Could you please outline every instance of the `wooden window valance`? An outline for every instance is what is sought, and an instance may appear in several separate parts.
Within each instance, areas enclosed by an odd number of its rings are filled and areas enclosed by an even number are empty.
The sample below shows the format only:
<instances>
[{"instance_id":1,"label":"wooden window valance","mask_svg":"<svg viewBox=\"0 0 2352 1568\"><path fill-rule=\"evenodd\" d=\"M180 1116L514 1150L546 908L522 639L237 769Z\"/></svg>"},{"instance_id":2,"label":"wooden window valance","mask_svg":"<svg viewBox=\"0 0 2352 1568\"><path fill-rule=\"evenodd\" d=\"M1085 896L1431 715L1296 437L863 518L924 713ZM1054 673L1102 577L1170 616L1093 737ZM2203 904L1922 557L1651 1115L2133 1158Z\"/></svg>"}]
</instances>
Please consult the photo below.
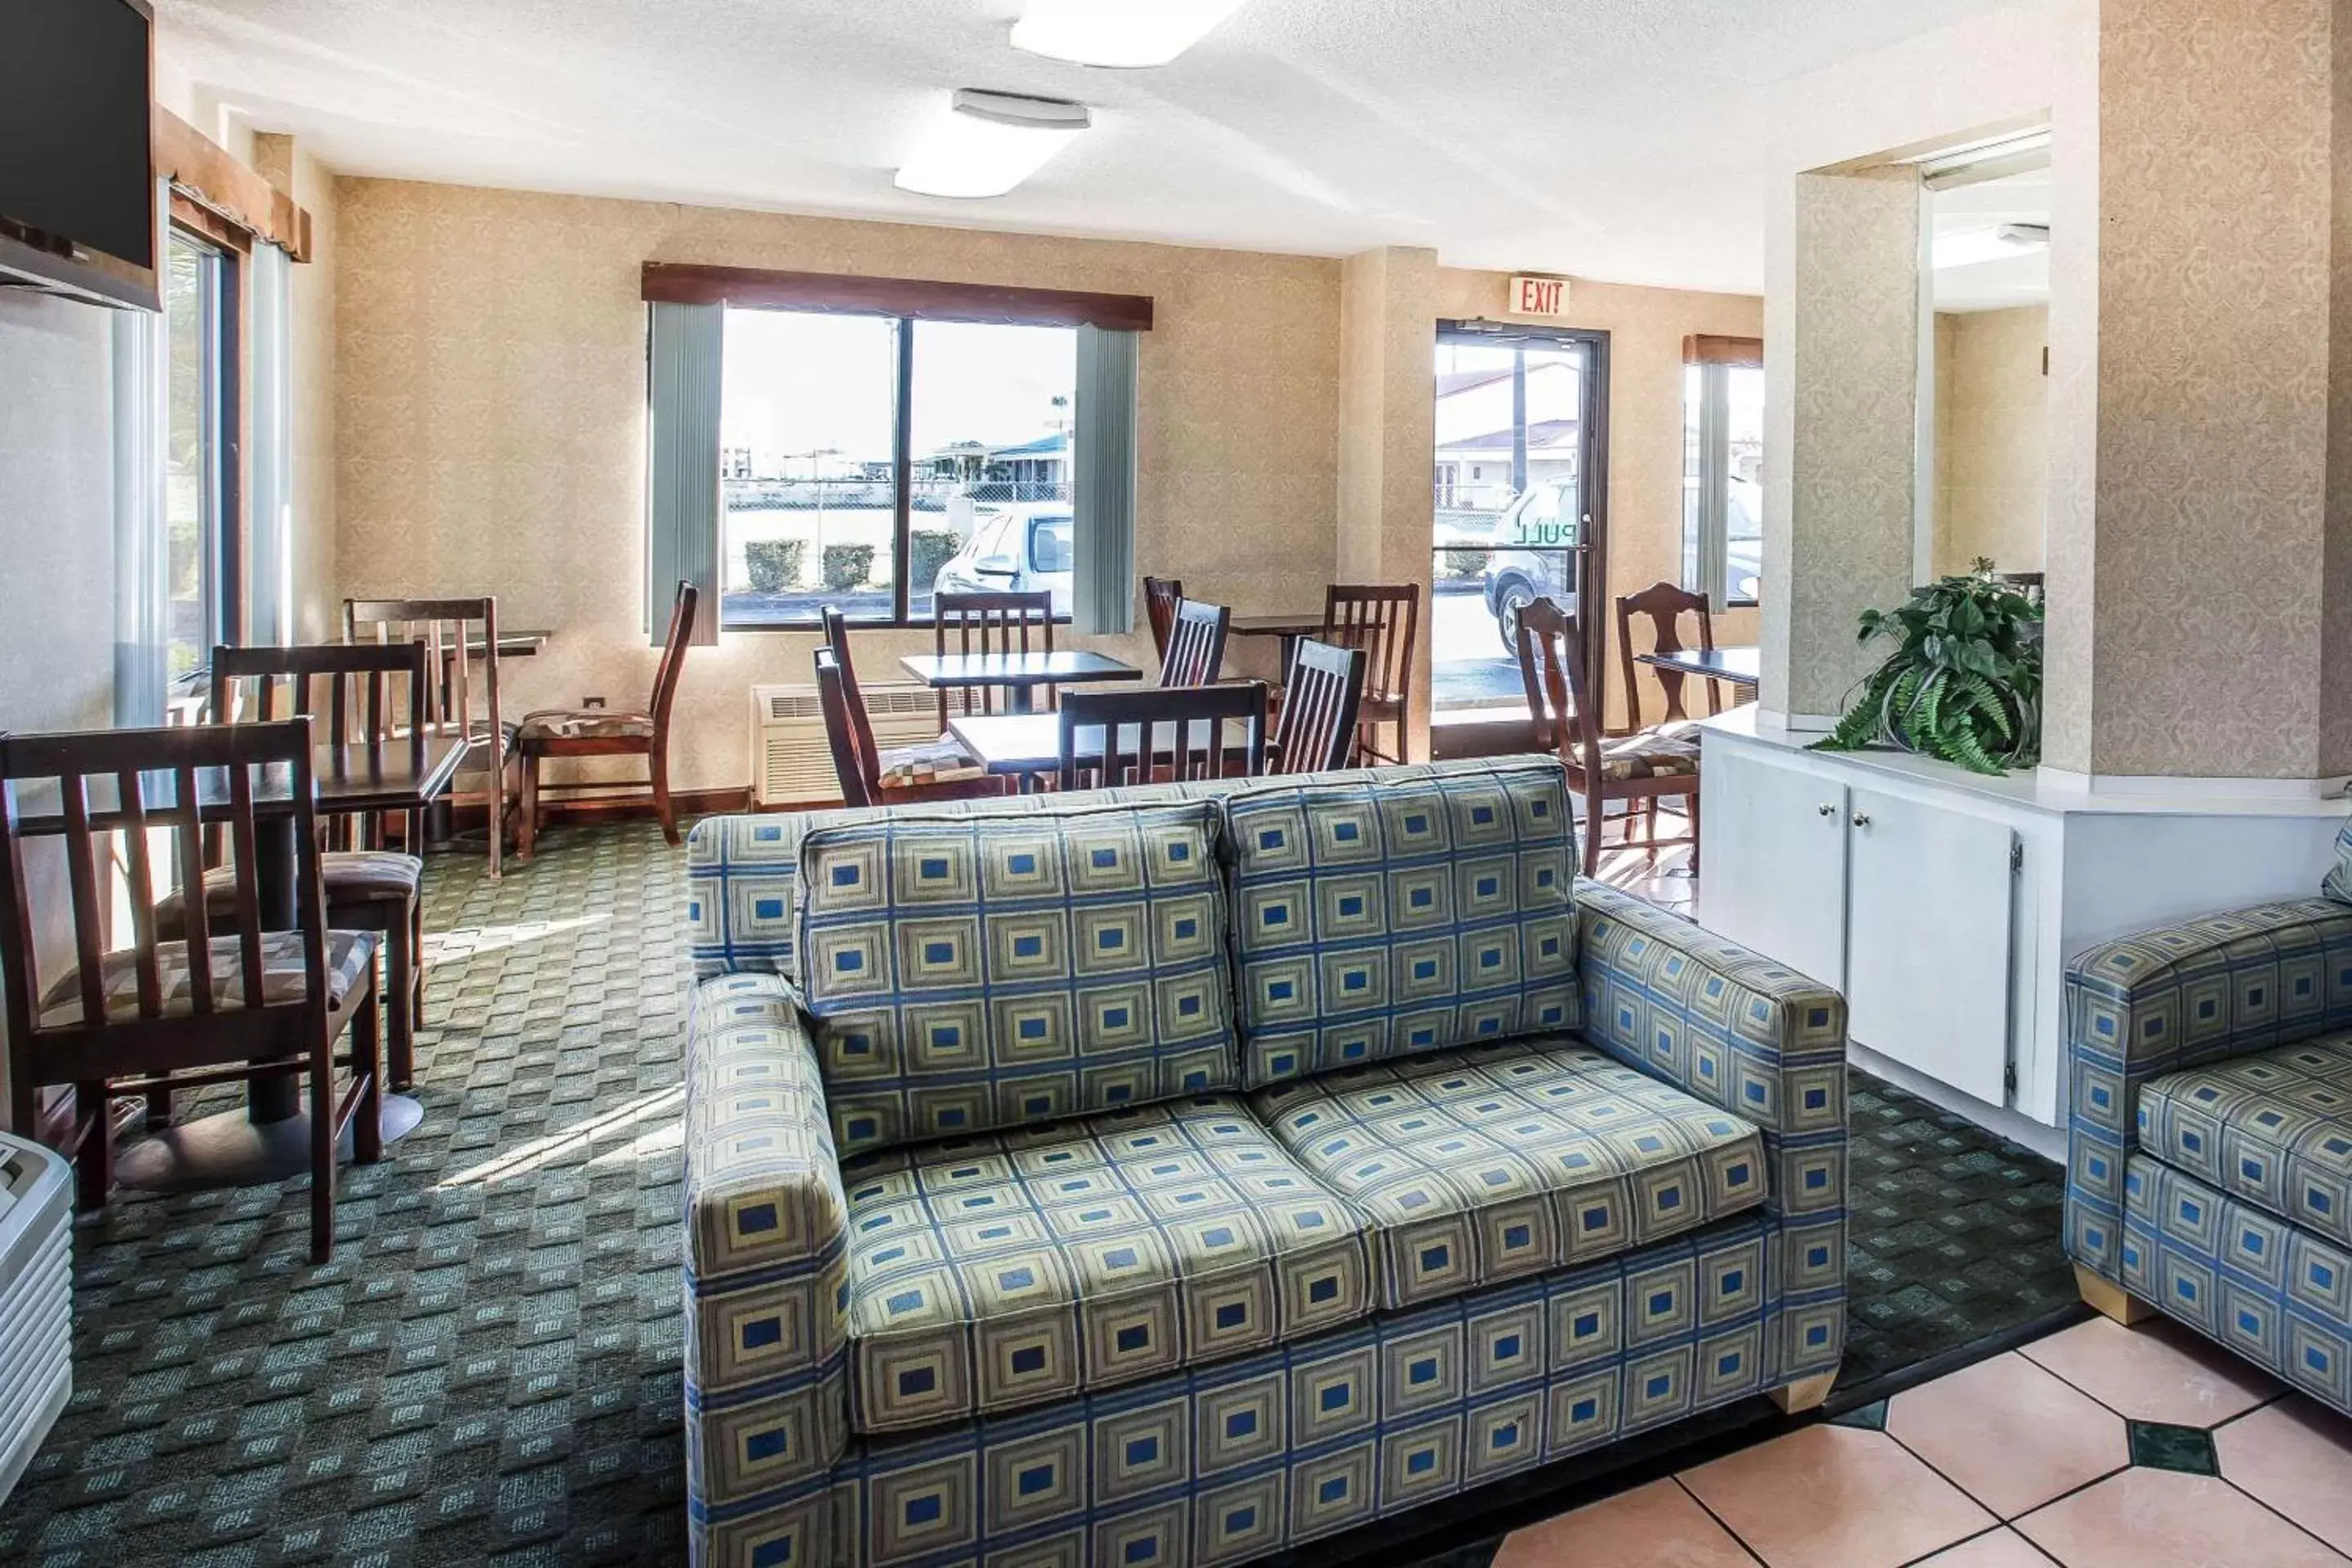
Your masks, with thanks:
<instances>
[{"instance_id":1,"label":"wooden window valance","mask_svg":"<svg viewBox=\"0 0 2352 1568\"><path fill-rule=\"evenodd\" d=\"M1684 359L1686 365L1708 365L1713 364L1761 369L1764 364L1764 342L1761 339L1698 334L1685 336L1684 342Z\"/></svg>"},{"instance_id":2,"label":"wooden window valance","mask_svg":"<svg viewBox=\"0 0 2352 1568\"><path fill-rule=\"evenodd\" d=\"M158 105L153 112L152 143L155 176L172 184L177 208L182 200L202 213L174 212L184 223L211 237L243 247L237 232L278 246L298 262L308 262L311 254L310 216L288 195L179 117Z\"/></svg>"},{"instance_id":3,"label":"wooden window valance","mask_svg":"<svg viewBox=\"0 0 2352 1568\"><path fill-rule=\"evenodd\" d=\"M677 263L648 262L642 268L642 299L646 301L884 315L924 320L1034 325L1090 326L1113 331L1150 331L1154 321L1151 297Z\"/></svg>"}]
</instances>

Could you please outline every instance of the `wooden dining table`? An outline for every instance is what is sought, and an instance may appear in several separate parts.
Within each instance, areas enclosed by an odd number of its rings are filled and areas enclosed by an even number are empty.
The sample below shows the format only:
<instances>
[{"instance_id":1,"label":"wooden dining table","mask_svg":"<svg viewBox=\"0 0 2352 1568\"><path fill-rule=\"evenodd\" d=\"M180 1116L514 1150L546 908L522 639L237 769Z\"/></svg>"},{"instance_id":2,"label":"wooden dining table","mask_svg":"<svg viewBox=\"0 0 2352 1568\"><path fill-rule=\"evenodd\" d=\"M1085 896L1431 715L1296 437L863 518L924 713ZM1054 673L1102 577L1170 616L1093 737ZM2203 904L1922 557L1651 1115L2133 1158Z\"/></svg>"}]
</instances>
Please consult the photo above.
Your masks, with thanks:
<instances>
[{"instance_id":1,"label":"wooden dining table","mask_svg":"<svg viewBox=\"0 0 2352 1568\"><path fill-rule=\"evenodd\" d=\"M1143 672L1136 667L1092 650L1066 649L1048 651L911 655L901 658L901 667L916 679L939 690L1004 687L1012 714L1027 714L1034 709L1034 693L1038 687L1118 681L1140 681Z\"/></svg>"},{"instance_id":2,"label":"wooden dining table","mask_svg":"<svg viewBox=\"0 0 2352 1568\"><path fill-rule=\"evenodd\" d=\"M1636 655L1637 661L1696 678L1722 681L1750 690L1760 685L1760 648L1753 646L1727 646L1708 649L1693 648Z\"/></svg>"},{"instance_id":3,"label":"wooden dining table","mask_svg":"<svg viewBox=\"0 0 2352 1568\"><path fill-rule=\"evenodd\" d=\"M116 1157L117 1181L142 1190L176 1192L279 1181L310 1168L310 1127L295 1076L288 1075L249 1081L247 1106L173 1125L126 1148ZM463 737L429 731L418 737L319 746L314 752L316 811L320 817L410 812L428 805L446 791L471 748ZM297 833L290 769L280 766L254 769L255 866L264 926L271 930L291 930L297 922ZM200 814L207 820L229 820L231 795L228 772L209 768L196 774ZM382 1095L382 1135L388 1144L420 1124L424 1110L415 1098L386 1092ZM111 781L92 780L89 803L92 827L110 831L129 824ZM150 811L176 804L176 784L171 773L145 774L142 793ZM66 831L61 811L34 808L20 818L23 834L47 836Z\"/></svg>"},{"instance_id":4,"label":"wooden dining table","mask_svg":"<svg viewBox=\"0 0 2352 1568\"><path fill-rule=\"evenodd\" d=\"M1060 773L1062 715L1051 712L1021 714L972 714L950 717L948 732L992 775L1012 777L1027 784ZM1153 725L1153 752L1165 761L1176 744L1176 724L1165 722ZM1081 726L1076 733L1076 752L1082 757L1100 752L1102 744L1101 726ZM1236 743L1227 747L1229 757L1242 755L1245 748ZM1236 735L1242 727L1237 722L1228 721Z\"/></svg>"}]
</instances>

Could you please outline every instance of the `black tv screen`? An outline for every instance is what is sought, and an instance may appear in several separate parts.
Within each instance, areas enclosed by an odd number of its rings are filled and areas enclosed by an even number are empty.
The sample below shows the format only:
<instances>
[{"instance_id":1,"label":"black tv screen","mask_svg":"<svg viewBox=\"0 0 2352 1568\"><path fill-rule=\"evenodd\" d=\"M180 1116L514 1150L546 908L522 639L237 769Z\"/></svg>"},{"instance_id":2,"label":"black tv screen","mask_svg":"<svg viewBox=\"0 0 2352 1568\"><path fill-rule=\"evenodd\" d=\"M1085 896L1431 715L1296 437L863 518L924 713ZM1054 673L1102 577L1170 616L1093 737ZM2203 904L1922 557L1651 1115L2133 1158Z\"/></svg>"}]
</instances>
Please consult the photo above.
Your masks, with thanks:
<instances>
[{"instance_id":1,"label":"black tv screen","mask_svg":"<svg viewBox=\"0 0 2352 1568\"><path fill-rule=\"evenodd\" d=\"M126 0L0 0L0 221L33 231L36 237L99 252L139 269L154 268L155 200L151 170L151 23L147 10Z\"/></svg>"}]
</instances>

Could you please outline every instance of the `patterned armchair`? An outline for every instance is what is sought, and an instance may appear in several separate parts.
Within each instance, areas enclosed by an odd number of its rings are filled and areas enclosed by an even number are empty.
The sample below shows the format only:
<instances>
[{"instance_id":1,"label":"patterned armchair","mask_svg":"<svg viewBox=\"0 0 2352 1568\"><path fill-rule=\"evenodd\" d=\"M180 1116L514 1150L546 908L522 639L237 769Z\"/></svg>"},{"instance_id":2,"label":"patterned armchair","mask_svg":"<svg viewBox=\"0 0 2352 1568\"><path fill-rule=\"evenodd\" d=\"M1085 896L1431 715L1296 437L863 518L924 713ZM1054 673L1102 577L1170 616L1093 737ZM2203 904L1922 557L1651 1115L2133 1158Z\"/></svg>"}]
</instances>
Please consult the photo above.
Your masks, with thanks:
<instances>
[{"instance_id":1,"label":"patterned armchair","mask_svg":"<svg viewBox=\"0 0 2352 1568\"><path fill-rule=\"evenodd\" d=\"M2352 907L2320 899L2252 908L2140 934L2082 954L2068 972L2066 1021L2072 1101L2065 1240L2086 1302L2126 1322L2158 1308L2339 1409L2352 1412Z\"/></svg>"},{"instance_id":2,"label":"patterned armchair","mask_svg":"<svg viewBox=\"0 0 2352 1568\"><path fill-rule=\"evenodd\" d=\"M1165 1565L1246 1562L1761 1392L1795 1407L1824 1397L1843 1345L1844 1007L1835 994L1573 875L1574 840L1558 763L1530 759L703 823L689 852L697 968L687 1120L689 1510L697 1562L759 1565L1005 1561Z\"/></svg>"}]
</instances>

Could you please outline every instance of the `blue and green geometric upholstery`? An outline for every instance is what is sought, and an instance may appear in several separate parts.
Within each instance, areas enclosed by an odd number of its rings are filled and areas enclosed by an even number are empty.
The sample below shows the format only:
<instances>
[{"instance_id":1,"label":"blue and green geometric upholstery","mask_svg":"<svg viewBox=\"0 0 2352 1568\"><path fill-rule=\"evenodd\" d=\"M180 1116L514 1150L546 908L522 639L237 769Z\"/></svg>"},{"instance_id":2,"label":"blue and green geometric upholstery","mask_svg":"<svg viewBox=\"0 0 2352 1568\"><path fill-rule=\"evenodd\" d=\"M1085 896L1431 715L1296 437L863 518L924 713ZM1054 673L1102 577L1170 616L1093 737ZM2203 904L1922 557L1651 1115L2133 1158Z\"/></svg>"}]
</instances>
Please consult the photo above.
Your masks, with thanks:
<instances>
[{"instance_id":1,"label":"blue and green geometric upholstery","mask_svg":"<svg viewBox=\"0 0 2352 1568\"><path fill-rule=\"evenodd\" d=\"M1073 796L1048 793L923 803L866 810L845 809L713 816L697 822L688 837L687 919L697 980L727 973L766 973L800 980L795 945L801 842L808 834L833 826L881 820L937 822L1014 816L1055 817L1114 803L1155 804L1361 781L1364 773L1351 770L1271 780L1225 779L1125 787ZM1380 770L1382 780L1391 786L1437 780L1517 775L1543 767L1545 759L1502 758L1410 764Z\"/></svg>"},{"instance_id":2,"label":"blue and green geometric upholstery","mask_svg":"<svg viewBox=\"0 0 2352 1568\"><path fill-rule=\"evenodd\" d=\"M772 975L745 974L706 982L693 998L684 1141L688 1150L686 1342L688 1485L695 1497L737 1497L825 1477L848 1446L847 1213L816 1058L784 984Z\"/></svg>"},{"instance_id":3,"label":"blue and green geometric upholstery","mask_svg":"<svg viewBox=\"0 0 2352 1568\"><path fill-rule=\"evenodd\" d=\"M2210 1186L2312 1233L2352 1247L2352 1037L2338 1032L2265 1052L2157 1077L2142 1084L2137 1110L2137 1142L2156 1159Z\"/></svg>"},{"instance_id":4,"label":"blue and green geometric upholstery","mask_svg":"<svg viewBox=\"0 0 2352 1568\"><path fill-rule=\"evenodd\" d=\"M1221 816L1212 803L1178 803L987 823L881 820L821 828L803 840L800 949L806 958L803 991L828 1088L836 1142L845 1156L921 1140L947 1138L1227 1089L1235 1083L1234 1037L1225 959L1225 894L1217 858Z\"/></svg>"},{"instance_id":5,"label":"blue and green geometric upholstery","mask_svg":"<svg viewBox=\"0 0 2352 1568\"><path fill-rule=\"evenodd\" d=\"M1539 762L1513 771L1416 780L1369 779L1261 789L1227 798L1238 1000L1243 1026L1245 1081L1251 1088L1413 1054L1578 1026L1576 925L1570 897L1575 847L1562 773Z\"/></svg>"},{"instance_id":6,"label":"blue and green geometric upholstery","mask_svg":"<svg viewBox=\"0 0 2352 1568\"><path fill-rule=\"evenodd\" d=\"M849 1207L853 1426L863 1433L908 1430L1084 1395L1291 1342L1361 1317L1370 1309L1361 1219L1303 1173L1238 1100L1202 1096L978 1139L897 1150L851 1163L843 1174Z\"/></svg>"},{"instance_id":7,"label":"blue and green geometric upholstery","mask_svg":"<svg viewBox=\"0 0 2352 1568\"><path fill-rule=\"evenodd\" d=\"M2065 1244L2074 1259L2111 1282L2120 1283L2125 1184L2128 1157L2139 1148L2139 1095L2149 1079L2197 1065L2254 1054L2352 1026L2352 910L2326 899L2261 906L2137 934L2081 954L2070 966L2065 987L2071 1110Z\"/></svg>"},{"instance_id":8,"label":"blue and green geometric upholstery","mask_svg":"<svg viewBox=\"0 0 2352 1568\"><path fill-rule=\"evenodd\" d=\"M1260 1092L1255 1106L1301 1166L1372 1221L1381 1309L1402 1309L1644 1246L1763 1202L1767 1188L1761 1136L1755 1126L1571 1040L1518 1042L1339 1072Z\"/></svg>"}]
</instances>

